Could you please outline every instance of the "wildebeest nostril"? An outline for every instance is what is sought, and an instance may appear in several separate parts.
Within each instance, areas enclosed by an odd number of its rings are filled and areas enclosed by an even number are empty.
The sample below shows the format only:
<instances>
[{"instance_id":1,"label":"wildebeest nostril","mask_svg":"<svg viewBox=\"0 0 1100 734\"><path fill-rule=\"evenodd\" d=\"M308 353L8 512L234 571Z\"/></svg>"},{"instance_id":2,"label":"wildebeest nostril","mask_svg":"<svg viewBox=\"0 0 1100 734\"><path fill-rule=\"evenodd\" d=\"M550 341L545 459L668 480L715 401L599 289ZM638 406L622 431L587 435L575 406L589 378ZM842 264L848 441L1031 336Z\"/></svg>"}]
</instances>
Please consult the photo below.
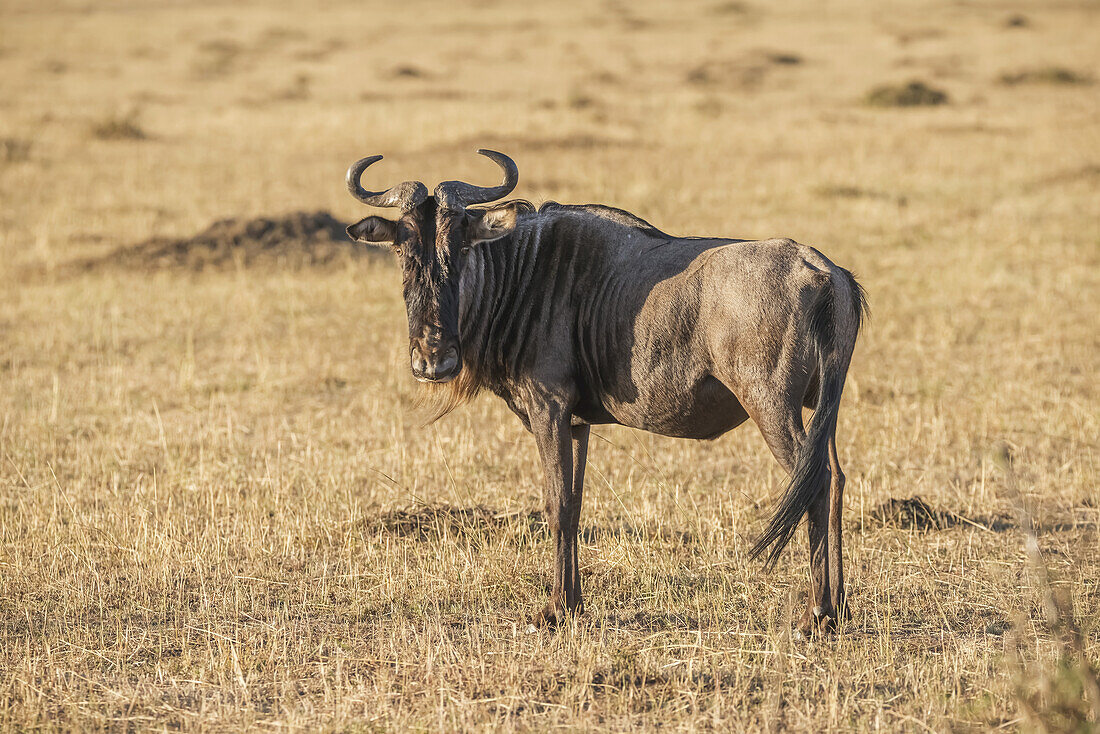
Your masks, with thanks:
<instances>
[{"instance_id":1,"label":"wildebeest nostril","mask_svg":"<svg viewBox=\"0 0 1100 734\"><path fill-rule=\"evenodd\" d=\"M454 369L457 364L458 358L457 350L453 347L444 354L436 365L435 370L437 374L447 374Z\"/></svg>"}]
</instances>

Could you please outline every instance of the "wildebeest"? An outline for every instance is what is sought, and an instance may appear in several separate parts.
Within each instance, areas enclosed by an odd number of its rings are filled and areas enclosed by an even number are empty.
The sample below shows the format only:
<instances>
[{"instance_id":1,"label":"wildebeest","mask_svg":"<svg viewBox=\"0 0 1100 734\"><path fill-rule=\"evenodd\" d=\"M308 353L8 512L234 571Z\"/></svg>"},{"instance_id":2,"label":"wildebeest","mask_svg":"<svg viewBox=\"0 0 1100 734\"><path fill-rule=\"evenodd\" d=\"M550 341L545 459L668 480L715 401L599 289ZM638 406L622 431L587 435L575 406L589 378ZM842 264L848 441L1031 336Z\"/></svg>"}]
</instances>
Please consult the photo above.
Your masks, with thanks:
<instances>
[{"instance_id":1,"label":"wildebeest","mask_svg":"<svg viewBox=\"0 0 1100 734\"><path fill-rule=\"evenodd\" d=\"M438 185L432 195L416 180L373 193L362 188L361 175L382 156L362 158L347 170L348 191L364 204L400 210L396 221L372 215L347 228L355 241L391 245L401 261L413 375L422 382L444 385L445 401L436 417L486 388L502 397L536 439L543 467L545 511L555 550L552 598L535 617L535 624L555 623L583 609L577 539L590 425L616 423L673 437L714 439L751 417L791 480L770 522L751 550L773 567L805 514L808 518L812 585L799 628L807 634L832 628L847 612L842 568L841 515L844 480L834 441L841 393L866 305L862 289L851 274L814 249L783 238L760 241L670 236L630 213L606 206L545 204L537 210L526 201L510 201L479 209L469 207L496 201L511 193L519 180L516 164L500 152L478 150L504 169L504 183L489 188L452 180ZM815 408L807 431L802 420L803 406Z\"/></svg>"}]
</instances>

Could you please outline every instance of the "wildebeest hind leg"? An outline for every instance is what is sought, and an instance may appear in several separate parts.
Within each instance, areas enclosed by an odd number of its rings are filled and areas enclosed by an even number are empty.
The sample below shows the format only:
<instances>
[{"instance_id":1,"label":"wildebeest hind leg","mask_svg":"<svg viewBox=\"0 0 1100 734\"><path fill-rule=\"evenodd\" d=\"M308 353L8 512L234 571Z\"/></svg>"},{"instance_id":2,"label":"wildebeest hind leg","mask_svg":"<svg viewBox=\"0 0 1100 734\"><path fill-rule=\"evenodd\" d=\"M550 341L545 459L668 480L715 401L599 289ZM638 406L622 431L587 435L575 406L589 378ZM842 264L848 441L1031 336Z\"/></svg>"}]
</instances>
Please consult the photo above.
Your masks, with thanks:
<instances>
[{"instance_id":1,"label":"wildebeest hind leg","mask_svg":"<svg viewBox=\"0 0 1100 734\"><path fill-rule=\"evenodd\" d=\"M829 495L823 494L809 509L807 522L810 556L810 588L805 610L797 625L799 631L807 635L832 627L837 619L830 590L829 548L829 530L830 510ZM789 406L782 400L776 400L766 408L752 414L765 440L776 459L790 477L794 470L799 452L806 439L801 416L801 406Z\"/></svg>"},{"instance_id":2,"label":"wildebeest hind leg","mask_svg":"<svg viewBox=\"0 0 1100 734\"><path fill-rule=\"evenodd\" d=\"M806 608L797 626L800 632L808 636L818 632L831 631L838 619L831 592L831 581L829 563L830 557L829 496L825 492L812 505L807 514L807 526L810 556L810 590Z\"/></svg>"},{"instance_id":3,"label":"wildebeest hind leg","mask_svg":"<svg viewBox=\"0 0 1100 734\"><path fill-rule=\"evenodd\" d=\"M851 615L846 598L844 582L842 550L842 508L845 477L840 467L837 453L835 432L829 443L830 477L828 542L828 564L829 584L831 595L830 599L839 619L846 620L850 619Z\"/></svg>"}]
</instances>

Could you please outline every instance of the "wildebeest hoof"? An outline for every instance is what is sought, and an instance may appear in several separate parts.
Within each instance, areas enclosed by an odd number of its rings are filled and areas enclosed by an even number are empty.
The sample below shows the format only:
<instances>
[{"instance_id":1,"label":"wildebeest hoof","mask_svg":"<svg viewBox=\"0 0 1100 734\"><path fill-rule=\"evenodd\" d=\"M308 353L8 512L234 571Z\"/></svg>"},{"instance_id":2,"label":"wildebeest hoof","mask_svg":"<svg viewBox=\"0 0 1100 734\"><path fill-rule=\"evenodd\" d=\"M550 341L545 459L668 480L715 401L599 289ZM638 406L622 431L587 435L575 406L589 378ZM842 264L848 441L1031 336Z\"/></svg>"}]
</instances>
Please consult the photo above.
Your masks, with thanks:
<instances>
[{"instance_id":1,"label":"wildebeest hoof","mask_svg":"<svg viewBox=\"0 0 1100 734\"><path fill-rule=\"evenodd\" d=\"M583 613L583 605L578 605L572 612L562 605L551 602L546 605L532 620L532 625L537 628L554 628L566 622L573 617Z\"/></svg>"},{"instance_id":2,"label":"wildebeest hoof","mask_svg":"<svg viewBox=\"0 0 1100 734\"><path fill-rule=\"evenodd\" d=\"M551 604L549 604L532 618L531 625L537 629L556 628L560 622L565 620L559 617L559 611Z\"/></svg>"},{"instance_id":3,"label":"wildebeest hoof","mask_svg":"<svg viewBox=\"0 0 1100 734\"><path fill-rule=\"evenodd\" d=\"M831 608L825 609L819 606L815 606L806 610L797 624L795 632L798 639L809 639L829 636L836 632L838 627L838 616L835 610Z\"/></svg>"}]
</instances>

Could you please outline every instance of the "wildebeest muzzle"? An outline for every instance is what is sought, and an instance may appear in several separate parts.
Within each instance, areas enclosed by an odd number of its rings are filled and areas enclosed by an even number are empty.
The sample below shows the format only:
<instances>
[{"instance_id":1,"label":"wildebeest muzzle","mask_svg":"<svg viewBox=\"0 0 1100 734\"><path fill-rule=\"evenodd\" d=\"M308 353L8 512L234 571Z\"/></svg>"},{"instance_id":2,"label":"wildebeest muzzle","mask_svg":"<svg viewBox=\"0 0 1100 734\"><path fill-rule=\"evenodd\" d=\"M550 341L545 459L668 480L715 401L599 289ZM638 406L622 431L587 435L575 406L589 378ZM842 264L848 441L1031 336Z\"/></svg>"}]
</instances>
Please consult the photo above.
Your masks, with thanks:
<instances>
[{"instance_id":1,"label":"wildebeest muzzle","mask_svg":"<svg viewBox=\"0 0 1100 734\"><path fill-rule=\"evenodd\" d=\"M457 376L462 367L458 346L449 340L444 340L426 330L421 338L413 340L410 349L410 364L412 373L417 380L431 382L447 382Z\"/></svg>"}]
</instances>

